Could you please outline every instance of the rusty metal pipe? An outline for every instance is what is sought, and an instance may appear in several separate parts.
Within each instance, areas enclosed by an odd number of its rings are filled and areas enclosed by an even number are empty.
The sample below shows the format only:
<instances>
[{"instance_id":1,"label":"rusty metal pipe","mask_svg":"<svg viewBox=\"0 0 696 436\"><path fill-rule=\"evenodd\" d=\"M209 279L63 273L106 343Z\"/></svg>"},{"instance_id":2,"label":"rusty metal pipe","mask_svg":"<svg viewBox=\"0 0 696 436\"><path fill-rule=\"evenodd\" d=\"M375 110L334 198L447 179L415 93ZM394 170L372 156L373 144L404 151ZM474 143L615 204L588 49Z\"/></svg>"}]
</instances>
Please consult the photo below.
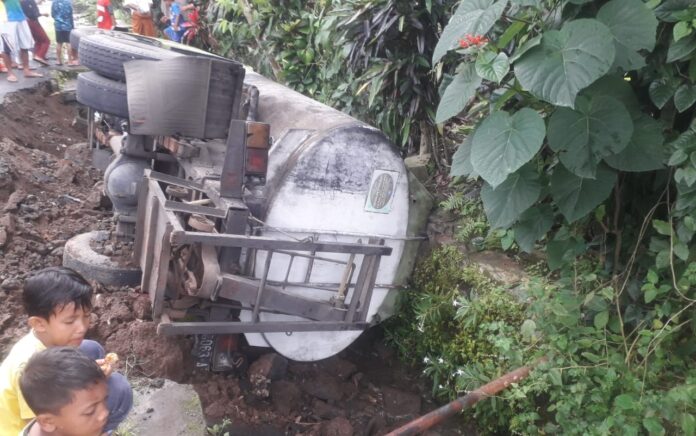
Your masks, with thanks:
<instances>
[{"instance_id":1,"label":"rusty metal pipe","mask_svg":"<svg viewBox=\"0 0 696 436\"><path fill-rule=\"evenodd\" d=\"M510 372L491 382L480 387L466 395L455 400L390 432L385 436L398 436L417 435L439 424L463 410L472 406L479 401L494 395L510 386L512 383L516 383L526 378L534 367L547 359L542 359L531 365L522 367Z\"/></svg>"}]
</instances>

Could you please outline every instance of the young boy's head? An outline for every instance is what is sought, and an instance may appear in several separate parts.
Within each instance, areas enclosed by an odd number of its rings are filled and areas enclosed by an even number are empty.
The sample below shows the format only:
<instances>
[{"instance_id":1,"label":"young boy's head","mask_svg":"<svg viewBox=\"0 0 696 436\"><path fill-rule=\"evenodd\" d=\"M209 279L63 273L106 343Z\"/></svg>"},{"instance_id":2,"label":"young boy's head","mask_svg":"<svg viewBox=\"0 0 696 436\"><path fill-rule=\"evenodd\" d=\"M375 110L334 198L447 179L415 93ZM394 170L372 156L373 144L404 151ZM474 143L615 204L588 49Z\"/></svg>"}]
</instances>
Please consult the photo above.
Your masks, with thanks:
<instances>
[{"instance_id":1,"label":"young boy's head","mask_svg":"<svg viewBox=\"0 0 696 436\"><path fill-rule=\"evenodd\" d=\"M91 307L92 287L81 275L71 269L63 267L51 267L40 270L25 280L23 295L24 306L29 319L29 323L37 336L46 347L59 346L79 346L88 330Z\"/></svg>"},{"instance_id":2,"label":"young boy's head","mask_svg":"<svg viewBox=\"0 0 696 436\"><path fill-rule=\"evenodd\" d=\"M27 363L21 376L19 384L23 397L36 416L36 423L43 432L63 436L96 436L101 435L109 414L106 403L107 393L107 385L105 375L96 363L73 347L54 347L34 354Z\"/></svg>"}]
</instances>

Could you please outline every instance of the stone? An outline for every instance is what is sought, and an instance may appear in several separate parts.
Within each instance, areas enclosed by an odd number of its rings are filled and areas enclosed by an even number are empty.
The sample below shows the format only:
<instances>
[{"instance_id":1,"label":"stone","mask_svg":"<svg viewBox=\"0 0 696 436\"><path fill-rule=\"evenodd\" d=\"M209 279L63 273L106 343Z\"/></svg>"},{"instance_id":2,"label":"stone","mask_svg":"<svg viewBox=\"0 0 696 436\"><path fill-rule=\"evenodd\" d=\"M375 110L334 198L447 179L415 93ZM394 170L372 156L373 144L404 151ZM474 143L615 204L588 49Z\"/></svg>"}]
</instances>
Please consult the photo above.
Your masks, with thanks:
<instances>
[{"instance_id":1,"label":"stone","mask_svg":"<svg viewBox=\"0 0 696 436\"><path fill-rule=\"evenodd\" d=\"M8 238L8 234L5 228L4 227L0 227L0 248L4 247L6 245Z\"/></svg>"},{"instance_id":2,"label":"stone","mask_svg":"<svg viewBox=\"0 0 696 436\"><path fill-rule=\"evenodd\" d=\"M420 182L424 183L429 179L428 170L427 166L430 160L430 154L424 154L422 155L416 155L407 157L404 161L405 165L411 172Z\"/></svg>"},{"instance_id":3,"label":"stone","mask_svg":"<svg viewBox=\"0 0 696 436\"><path fill-rule=\"evenodd\" d=\"M0 220L0 227L4 227L6 231L11 234L15 233L16 229L16 219L14 215L8 213L3 216Z\"/></svg>"},{"instance_id":4,"label":"stone","mask_svg":"<svg viewBox=\"0 0 696 436\"><path fill-rule=\"evenodd\" d=\"M86 159L90 151L89 143L84 142L80 143L73 144L67 147L64 153L64 158L69 161L77 165L82 167L88 163Z\"/></svg>"},{"instance_id":5,"label":"stone","mask_svg":"<svg viewBox=\"0 0 696 436\"><path fill-rule=\"evenodd\" d=\"M26 195L23 191L19 190L13 192L9 197L4 207L3 211L8 212L15 211L19 208L19 204L25 199Z\"/></svg>"},{"instance_id":6,"label":"stone","mask_svg":"<svg viewBox=\"0 0 696 436\"><path fill-rule=\"evenodd\" d=\"M66 183L72 183L75 178L76 172L72 165L70 161L63 159L58 162L58 168L55 174L56 178Z\"/></svg>"},{"instance_id":7,"label":"stone","mask_svg":"<svg viewBox=\"0 0 696 436\"><path fill-rule=\"evenodd\" d=\"M54 256L62 258L64 253L64 247L61 246L56 248L51 251L51 255Z\"/></svg>"},{"instance_id":8,"label":"stone","mask_svg":"<svg viewBox=\"0 0 696 436\"><path fill-rule=\"evenodd\" d=\"M357 372L357 368L355 364L347 360L339 358L335 356L320 362L319 366L326 372L335 376L344 381L348 380L351 376Z\"/></svg>"},{"instance_id":9,"label":"stone","mask_svg":"<svg viewBox=\"0 0 696 436\"><path fill-rule=\"evenodd\" d=\"M522 267L516 262L501 252L489 251L476 252L469 255L469 262L480 270L485 275L508 288L516 286L520 284L526 284L529 280L528 276Z\"/></svg>"},{"instance_id":10,"label":"stone","mask_svg":"<svg viewBox=\"0 0 696 436\"><path fill-rule=\"evenodd\" d=\"M271 381L280 379L284 377L287 371L288 364L288 360L284 357L276 353L268 353L259 358L250 365L248 372L250 376L254 376L263 377Z\"/></svg>"},{"instance_id":11,"label":"stone","mask_svg":"<svg viewBox=\"0 0 696 436\"><path fill-rule=\"evenodd\" d=\"M134 406L125 422L119 428L128 429L129 434L155 436L202 436L207 435L206 424L200 399L191 385L178 384L166 379L161 387L134 387Z\"/></svg>"},{"instance_id":12,"label":"stone","mask_svg":"<svg viewBox=\"0 0 696 436\"><path fill-rule=\"evenodd\" d=\"M206 416L212 419L220 419L225 417L227 413L226 406L226 399L220 399L208 405L205 410L205 416Z\"/></svg>"},{"instance_id":13,"label":"stone","mask_svg":"<svg viewBox=\"0 0 696 436\"><path fill-rule=\"evenodd\" d=\"M107 208L111 207L111 203L110 199L106 196L105 191L105 185L103 181L99 181L101 182L96 183L90 192L87 196L84 202L84 206L87 208L96 210L102 208Z\"/></svg>"},{"instance_id":14,"label":"stone","mask_svg":"<svg viewBox=\"0 0 696 436\"><path fill-rule=\"evenodd\" d=\"M314 399L312 403L312 410L314 414L318 417L322 419L333 419L337 417L346 417L347 415L346 411L338 407L330 405L324 401L318 399Z\"/></svg>"},{"instance_id":15,"label":"stone","mask_svg":"<svg viewBox=\"0 0 696 436\"><path fill-rule=\"evenodd\" d=\"M390 417L397 418L409 417L414 418L420 415L421 405L421 399L419 395L407 392L397 389L391 387L385 386L382 390L384 405L384 410Z\"/></svg>"},{"instance_id":16,"label":"stone","mask_svg":"<svg viewBox=\"0 0 696 436\"><path fill-rule=\"evenodd\" d=\"M350 422L347 418L343 417L338 417L328 421L322 423L320 430L320 436L353 436L353 428Z\"/></svg>"},{"instance_id":17,"label":"stone","mask_svg":"<svg viewBox=\"0 0 696 436\"><path fill-rule=\"evenodd\" d=\"M314 377L304 379L300 387L303 391L312 396L327 401L338 401L342 399L344 393L342 384L337 378L323 372L320 372Z\"/></svg>"},{"instance_id":18,"label":"stone","mask_svg":"<svg viewBox=\"0 0 696 436\"><path fill-rule=\"evenodd\" d=\"M7 278L0 284L0 288L4 290L16 290L22 288L22 283L18 280L15 278Z\"/></svg>"},{"instance_id":19,"label":"stone","mask_svg":"<svg viewBox=\"0 0 696 436\"><path fill-rule=\"evenodd\" d=\"M287 415L293 411L297 410L301 403L302 395L302 390L293 382L282 380L272 382L270 390L271 400L276 410L283 415Z\"/></svg>"},{"instance_id":20,"label":"stone","mask_svg":"<svg viewBox=\"0 0 696 436\"><path fill-rule=\"evenodd\" d=\"M142 294L137 297L133 302L133 313L136 318L142 320L150 320L152 312L151 304L149 296Z\"/></svg>"}]
</instances>

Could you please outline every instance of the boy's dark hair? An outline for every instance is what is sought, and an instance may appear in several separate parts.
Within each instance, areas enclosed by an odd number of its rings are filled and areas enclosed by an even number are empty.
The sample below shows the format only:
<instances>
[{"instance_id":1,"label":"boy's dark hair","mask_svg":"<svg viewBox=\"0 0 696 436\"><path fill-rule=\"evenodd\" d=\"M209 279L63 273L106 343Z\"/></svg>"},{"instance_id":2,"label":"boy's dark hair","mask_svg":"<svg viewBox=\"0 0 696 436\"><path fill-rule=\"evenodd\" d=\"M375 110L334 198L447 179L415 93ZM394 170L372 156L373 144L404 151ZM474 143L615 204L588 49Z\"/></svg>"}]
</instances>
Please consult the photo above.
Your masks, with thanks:
<instances>
[{"instance_id":1,"label":"boy's dark hair","mask_svg":"<svg viewBox=\"0 0 696 436\"><path fill-rule=\"evenodd\" d=\"M92 286L78 273L70 268L62 267L50 267L38 271L26 279L24 286L23 299L25 311L29 317L36 316L47 319L59 309L72 303L86 311L91 310L92 306L91 300L93 291Z\"/></svg>"},{"instance_id":2,"label":"boy's dark hair","mask_svg":"<svg viewBox=\"0 0 696 436\"><path fill-rule=\"evenodd\" d=\"M30 358L23 370L19 383L22 394L26 402L35 414L47 413L58 414L61 408L73 401L74 392L92 387L95 383L106 382L106 377L95 361L91 359L73 347L52 347L35 354Z\"/></svg>"}]
</instances>

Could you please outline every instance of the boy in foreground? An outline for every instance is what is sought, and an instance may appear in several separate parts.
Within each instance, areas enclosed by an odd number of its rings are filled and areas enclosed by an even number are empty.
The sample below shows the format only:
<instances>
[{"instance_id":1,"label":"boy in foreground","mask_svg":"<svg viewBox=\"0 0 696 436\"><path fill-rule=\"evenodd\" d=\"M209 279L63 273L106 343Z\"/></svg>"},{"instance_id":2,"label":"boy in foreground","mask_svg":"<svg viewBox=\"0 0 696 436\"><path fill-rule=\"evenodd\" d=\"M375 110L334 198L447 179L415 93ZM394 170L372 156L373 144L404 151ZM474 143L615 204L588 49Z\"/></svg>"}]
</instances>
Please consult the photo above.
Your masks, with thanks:
<instances>
[{"instance_id":1,"label":"boy in foreground","mask_svg":"<svg viewBox=\"0 0 696 436\"><path fill-rule=\"evenodd\" d=\"M109 411L106 404L107 392L106 376L96 363L74 348L68 347L53 347L35 354L31 357L25 367L19 383L23 396L36 416L21 432L21 436L101 436L109 415Z\"/></svg>"},{"instance_id":2,"label":"boy in foreground","mask_svg":"<svg viewBox=\"0 0 696 436\"><path fill-rule=\"evenodd\" d=\"M24 305L31 331L16 343L0 367L0 436L16 436L35 415L26 402L19 388L19 379L22 369L31 356L48 348L69 346L76 348L90 359L95 360L105 374L108 387L107 405L110 413L104 428L105 433L114 430L126 417L132 404L132 391L126 379L120 374L112 372L111 364L105 360L105 351L97 342L84 339L90 323L91 302L93 290L89 283L81 276L71 269L62 267L51 267L39 271L26 280L23 293Z\"/></svg>"}]
</instances>

